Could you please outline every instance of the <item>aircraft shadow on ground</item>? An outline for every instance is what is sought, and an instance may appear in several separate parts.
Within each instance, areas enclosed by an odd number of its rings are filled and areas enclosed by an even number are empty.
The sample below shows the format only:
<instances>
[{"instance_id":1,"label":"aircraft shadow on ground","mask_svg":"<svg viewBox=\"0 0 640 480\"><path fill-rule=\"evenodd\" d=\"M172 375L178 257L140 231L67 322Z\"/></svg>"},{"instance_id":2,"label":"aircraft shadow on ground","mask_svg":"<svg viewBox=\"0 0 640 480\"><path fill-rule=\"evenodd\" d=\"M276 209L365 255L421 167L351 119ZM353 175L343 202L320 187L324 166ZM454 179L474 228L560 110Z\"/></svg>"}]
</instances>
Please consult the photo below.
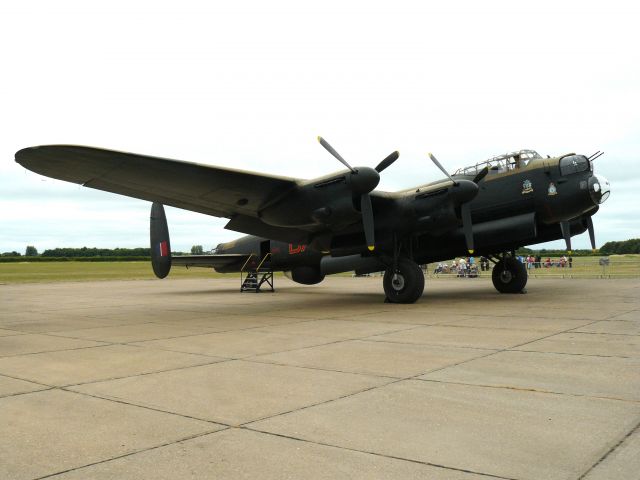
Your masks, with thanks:
<instances>
[{"instance_id":1,"label":"aircraft shadow on ground","mask_svg":"<svg viewBox=\"0 0 640 480\"><path fill-rule=\"evenodd\" d=\"M330 304L334 306L341 305L371 305L384 303L384 293L381 286L380 291L364 291L358 292L356 288L348 291L342 291L333 288L327 289L320 285L307 287L291 286L276 287L275 292L264 291L259 293L249 292L240 293L239 288L217 287L187 291L176 291L162 292L163 296L181 297L200 296L213 298L220 296L237 295L234 299L225 298L225 304L230 300L234 303L241 302L257 295L271 301L270 306L277 306L277 298L281 293L285 293L290 301L292 296L305 296L305 306L320 306ZM489 301L494 302L501 299L507 300L527 296L523 295L503 295L498 293L489 285L482 289L473 288L461 288L457 285L455 289L448 290L444 289L430 290L427 285L423 296L415 305L423 305L428 302L437 303L456 302L457 305L469 302L481 303Z\"/></svg>"}]
</instances>

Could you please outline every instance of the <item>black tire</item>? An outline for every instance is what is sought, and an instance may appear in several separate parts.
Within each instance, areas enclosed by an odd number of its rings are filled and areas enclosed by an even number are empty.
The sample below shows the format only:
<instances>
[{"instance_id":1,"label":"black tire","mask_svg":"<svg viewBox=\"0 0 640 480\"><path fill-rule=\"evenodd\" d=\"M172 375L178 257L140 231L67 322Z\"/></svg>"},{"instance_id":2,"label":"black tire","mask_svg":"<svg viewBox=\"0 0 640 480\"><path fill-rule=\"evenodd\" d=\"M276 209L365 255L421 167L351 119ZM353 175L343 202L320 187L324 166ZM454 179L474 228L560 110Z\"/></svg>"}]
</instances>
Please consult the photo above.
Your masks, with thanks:
<instances>
[{"instance_id":1,"label":"black tire","mask_svg":"<svg viewBox=\"0 0 640 480\"><path fill-rule=\"evenodd\" d=\"M395 272L392 268L386 270L383 280L383 285L386 296L389 302L394 303L414 303L423 295L425 281L424 275L420 267L414 262L406 258L400 258L398 262L397 268Z\"/></svg>"},{"instance_id":2,"label":"black tire","mask_svg":"<svg viewBox=\"0 0 640 480\"><path fill-rule=\"evenodd\" d=\"M492 274L492 280L495 288L501 293L520 293L525 287L528 277L525 265L514 258L506 257L494 266Z\"/></svg>"}]
</instances>

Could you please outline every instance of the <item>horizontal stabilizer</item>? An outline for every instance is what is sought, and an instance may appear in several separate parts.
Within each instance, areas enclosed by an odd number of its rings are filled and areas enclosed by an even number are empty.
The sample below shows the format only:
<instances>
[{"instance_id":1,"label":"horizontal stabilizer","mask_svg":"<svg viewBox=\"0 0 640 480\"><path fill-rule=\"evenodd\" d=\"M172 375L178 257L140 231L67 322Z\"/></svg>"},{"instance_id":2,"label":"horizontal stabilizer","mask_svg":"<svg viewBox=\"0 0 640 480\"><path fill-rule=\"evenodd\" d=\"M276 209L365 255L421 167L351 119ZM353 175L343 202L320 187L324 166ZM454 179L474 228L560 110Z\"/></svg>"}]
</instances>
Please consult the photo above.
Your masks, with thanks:
<instances>
[{"instance_id":1,"label":"horizontal stabilizer","mask_svg":"<svg viewBox=\"0 0 640 480\"><path fill-rule=\"evenodd\" d=\"M177 265L189 267L222 268L237 263L243 264L249 258L250 254L215 254L211 255L197 255L173 256L172 261L173 265Z\"/></svg>"}]
</instances>

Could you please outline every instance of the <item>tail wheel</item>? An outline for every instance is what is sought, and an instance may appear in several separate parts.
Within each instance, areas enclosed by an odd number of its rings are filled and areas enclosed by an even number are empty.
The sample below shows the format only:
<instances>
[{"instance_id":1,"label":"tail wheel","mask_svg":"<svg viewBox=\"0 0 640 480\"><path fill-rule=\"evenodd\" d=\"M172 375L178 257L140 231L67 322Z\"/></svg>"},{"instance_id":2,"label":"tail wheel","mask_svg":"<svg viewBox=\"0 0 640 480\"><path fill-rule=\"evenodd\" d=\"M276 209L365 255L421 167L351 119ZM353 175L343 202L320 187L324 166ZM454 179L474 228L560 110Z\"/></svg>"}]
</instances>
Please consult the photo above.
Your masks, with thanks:
<instances>
[{"instance_id":1,"label":"tail wheel","mask_svg":"<svg viewBox=\"0 0 640 480\"><path fill-rule=\"evenodd\" d=\"M505 257L494 266L492 274L492 280L495 288L502 293L520 293L524 288L528 279L525 265L514 258L510 257Z\"/></svg>"},{"instance_id":2,"label":"tail wheel","mask_svg":"<svg viewBox=\"0 0 640 480\"><path fill-rule=\"evenodd\" d=\"M383 280L384 291L389 301L393 303L413 303L419 299L423 293L425 280L423 272L417 264L407 258L399 258L396 269L391 268L386 270Z\"/></svg>"}]
</instances>

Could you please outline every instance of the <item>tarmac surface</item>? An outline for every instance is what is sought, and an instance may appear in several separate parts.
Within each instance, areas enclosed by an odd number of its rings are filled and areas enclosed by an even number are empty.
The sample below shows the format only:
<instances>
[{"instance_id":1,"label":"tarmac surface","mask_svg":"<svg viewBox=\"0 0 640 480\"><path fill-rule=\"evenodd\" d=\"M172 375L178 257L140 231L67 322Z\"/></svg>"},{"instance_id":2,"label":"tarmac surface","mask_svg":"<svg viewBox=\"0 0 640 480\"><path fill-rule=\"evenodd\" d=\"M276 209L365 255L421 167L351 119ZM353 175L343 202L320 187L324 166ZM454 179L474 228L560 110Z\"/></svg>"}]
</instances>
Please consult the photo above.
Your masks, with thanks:
<instances>
[{"instance_id":1,"label":"tarmac surface","mask_svg":"<svg viewBox=\"0 0 640 480\"><path fill-rule=\"evenodd\" d=\"M524 479L640 479L640 280L530 280L527 295L499 295L487 279L428 280L424 297L414 305L384 304L380 278L336 277L310 288L276 277L276 293L239 293L239 279L133 281L0 285L0 479L103 479L248 478L255 479L415 478L467 480L489 478Z\"/></svg>"}]
</instances>

